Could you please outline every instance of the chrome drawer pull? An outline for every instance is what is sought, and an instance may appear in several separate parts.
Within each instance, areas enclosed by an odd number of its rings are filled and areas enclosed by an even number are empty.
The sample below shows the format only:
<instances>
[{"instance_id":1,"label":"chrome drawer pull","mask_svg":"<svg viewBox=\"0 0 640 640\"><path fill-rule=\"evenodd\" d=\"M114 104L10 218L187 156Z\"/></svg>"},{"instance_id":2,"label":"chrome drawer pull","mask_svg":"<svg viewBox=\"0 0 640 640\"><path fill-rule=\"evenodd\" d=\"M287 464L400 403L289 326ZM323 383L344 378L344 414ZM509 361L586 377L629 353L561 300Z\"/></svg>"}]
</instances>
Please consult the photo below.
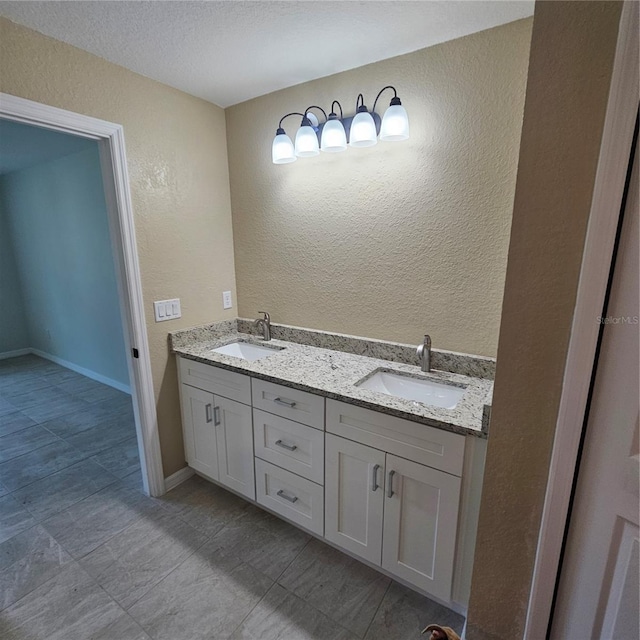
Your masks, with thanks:
<instances>
[{"instance_id":1,"label":"chrome drawer pull","mask_svg":"<svg viewBox=\"0 0 640 640\"><path fill-rule=\"evenodd\" d=\"M377 482L377 473L380 466L381 465L377 464L373 467L372 476L372 482L371 489L374 493L379 487L379 486Z\"/></svg>"},{"instance_id":2,"label":"chrome drawer pull","mask_svg":"<svg viewBox=\"0 0 640 640\"><path fill-rule=\"evenodd\" d=\"M393 477L396 473L395 471L391 470L388 474L388 478L387 497L389 498L393 497L394 493L393 488Z\"/></svg>"},{"instance_id":3,"label":"chrome drawer pull","mask_svg":"<svg viewBox=\"0 0 640 640\"><path fill-rule=\"evenodd\" d=\"M273 400L274 403L290 408L294 408L296 404L296 401L284 400L279 397L278 397Z\"/></svg>"},{"instance_id":4,"label":"chrome drawer pull","mask_svg":"<svg viewBox=\"0 0 640 640\"><path fill-rule=\"evenodd\" d=\"M205 415L206 423L211 423L212 421L212 406L210 403L205 405Z\"/></svg>"},{"instance_id":5,"label":"chrome drawer pull","mask_svg":"<svg viewBox=\"0 0 640 640\"><path fill-rule=\"evenodd\" d=\"M218 406L214 407L214 425L217 426L221 424L220 417L220 408L221 407Z\"/></svg>"},{"instance_id":6,"label":"chrome drawer pull","mask_svg":"<svg viewBox=\"0 0 640 640\"><path fill-rule=\"evenodd\" d=\"M292 503L295 503L298 499L299 498L295 496L291 496L287 494L282 490L279 490L276 495Z\"/></svg>"},{"instance_id":7,"label":"chrome drawer pull","mask_svg":"<svg viewBox=\"0 0 640 640\"><path fill-rule=\"evenodd\" d=\"M280 446L280 447L292 452L296 450L297 449L297 445L291 445L286 443L281 440L277 440L274 445Z\"/></svg>"}]
</instances>

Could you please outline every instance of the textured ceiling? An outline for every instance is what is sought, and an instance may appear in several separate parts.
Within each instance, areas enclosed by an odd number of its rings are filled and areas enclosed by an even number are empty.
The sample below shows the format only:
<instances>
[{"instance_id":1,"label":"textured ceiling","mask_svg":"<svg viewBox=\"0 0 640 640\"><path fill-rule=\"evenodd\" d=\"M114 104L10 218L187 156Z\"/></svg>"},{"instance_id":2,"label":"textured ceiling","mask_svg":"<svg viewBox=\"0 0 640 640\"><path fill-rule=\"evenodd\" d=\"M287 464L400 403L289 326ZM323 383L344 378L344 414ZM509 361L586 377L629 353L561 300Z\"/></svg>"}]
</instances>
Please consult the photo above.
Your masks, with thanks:
<instances>
[{"instance_id":1,"label":"textured ceiling","mask_svg":"<svg viewBox=\"0 0 640 640\"><path fill-rule=\"evenodd\" d=\"M96 144L93 140L6 120L0 118L0 175L34 166L41 163L78 152Z\"/></svg>"},{"instance_id":2,"label":"textured ceiling","mask_svg":"<svg viewBox=\"0 0 640 640\"><path fill-rule=\"evenodd\" d=\"M384 0L372 1L270 1L98 1L51 2L0 2L0 14L18 23L85 50L136 72L224 107L300 83L419 49L533 15L533 0L475 1Z\"/></svg>"}]
</instances>

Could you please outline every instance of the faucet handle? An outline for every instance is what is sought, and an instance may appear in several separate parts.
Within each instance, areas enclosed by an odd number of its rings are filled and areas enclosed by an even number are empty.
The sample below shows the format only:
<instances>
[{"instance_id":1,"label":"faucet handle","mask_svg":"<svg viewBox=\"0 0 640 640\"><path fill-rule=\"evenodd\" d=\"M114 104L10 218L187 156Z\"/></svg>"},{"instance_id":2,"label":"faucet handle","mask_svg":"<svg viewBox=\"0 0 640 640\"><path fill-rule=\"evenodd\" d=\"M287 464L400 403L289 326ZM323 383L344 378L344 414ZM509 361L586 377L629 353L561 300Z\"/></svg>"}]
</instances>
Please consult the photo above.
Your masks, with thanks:
<instances>
[{"instance_id":1,"label":"faucet handle","mask_svg":"<svg viewBox=\"0 0 640 640\"><path fill-rule=\"evenodd\" d=\"M268 312L262 311L258 311L259 314L263 314L264 315L264 319L266 322L270 322L270 315Z\"/></svg>"}]
</instances>

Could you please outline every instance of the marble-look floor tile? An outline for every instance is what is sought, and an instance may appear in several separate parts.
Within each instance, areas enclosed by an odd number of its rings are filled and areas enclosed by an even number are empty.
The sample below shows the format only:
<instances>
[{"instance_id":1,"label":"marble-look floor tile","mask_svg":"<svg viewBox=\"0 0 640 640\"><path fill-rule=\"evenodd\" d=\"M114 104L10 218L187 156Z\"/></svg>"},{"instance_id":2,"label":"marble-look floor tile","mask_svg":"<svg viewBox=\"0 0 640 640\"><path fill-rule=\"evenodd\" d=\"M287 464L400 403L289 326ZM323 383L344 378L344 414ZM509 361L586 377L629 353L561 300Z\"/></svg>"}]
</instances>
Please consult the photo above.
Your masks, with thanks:
<instances>
[{"instance_id":1,"label":"marble-look floor tile","mask_svg":"<svg viewBox=\"0 0 640 640\"><path fill-rule=\"evenodd\" d=\"M13 396L14 397L37 391L52 386L46 379L39 375L31 375L5 385L0 388L0 395L9 401Z\"/></svg>"},{"instance_id":2,"label":"marble-look floor tile","mask_svg":"<svg viewBox=\"0 0 640 640\"><path fill-rule=\"evenodd\" d=\"M11 495L6 495L0 499L0 543L29 528L36 523L30 513Z\"/></svg>"},{"instance_id":3,"label":"marble-look floor tile","mask_svg":"<svg viewBox=\"0 0 640 640\"><path fill-rule=\"evenodd\" d=\"M37 520L42 520L70 506L105 487L117 481L115 477L91 460L84 460L17 490L12 494Z\"/></svg>"},{"instance_id":4,"label":"marble-look floor tile","mask_svg":"<svg viewBox=\"0 0 640 640\"><path fill-rule=\"evenodd\" d=\"M137 469L136 471L126 476L121 479L121 484L126 487L134 489L140 492L144 492L144 489L141 469Z\"/></svg>"},{"instance_id":5,"label":"marble-look floor tile","mask_svg":"<svg viewBox=\"0 0 640 640\"><path fill-rule=\"evenodd\" d=\"M356 636L307 603L278 585L274 585L230 638L230 640L357 640Z\"/></svg>"},{"instance_id":6,"label":"marble-look floor tile","mask_svg":"<svg viewBox=\"0 0 640 640\"><path fill-rule=\"evenodd\" d=\"M42 523L46 530L76 559L83 557L140 518L156 511L162 512L159 506L140 492L117 483L109 486L61 511Z\"/></svg>"},{"instance_id":7,"label":"marble-look floor tile","mask_svg":"<svg viewBox=\"0 0 640 640\"><path fill-rule=\"evenodd\" d=\"M119 404L124 404L127 402L132 402L130 395L106 385L100 385L100 387L91 389L87 389L75 394L78 397L89 403L106 402L115 402Z\"/></svg>"},{"instance_id":8,"label":"marble-look floor tile","mask_svg":"<svg viewBox=\"0 0 640 640\"><path fill-rule=\"evenodd\" d=\"M3 418L4 416L12 414L19 410L15 405L4 398L0 397L0 417Z\"/></svg>"},{"instance_id":9,"label":"marble-look floor tile","mask_svg":"<svg viewBox=\"0 0 640 640\"><path fill-rule=\"evenodd\" d=\"M213 542L209 541L134 605L129 612L155 640L203 640L211 638L227 638L249 613L273 584L271 580L236 557L225 553Z\"/></svg>"},{"instance_id":10,"label":"marble-look floor tile","mask_svg":"<svg viewBox=\"0 0 640 640\"><path fill-rule=\"evenodd\" d=\"M99 402L98 404L90 404L80 411L55 418L41 424L47 429L60 437L65 438L75 435L92 428L110 419L124 420L119 407L110 407ZM133 418L131 418L131 424L133 424Z\"/></svg>"},{"instance_id":11,"label":"marble-look floor tile","mask_svg":"<svg viewBox=\"0 0 640 640\"><path fill-rule=\"evenodd\" d=\"M164 512L160 514L151 514L139 519L82 559L81 564L107 592L122 606L127 609L148 592L154 586L206 542L206 536L197 531L181 520Z\"/></svg>"},{"instance_id":12,"label":"marble-look floor tile","mask_svg":"<svg viewBox=\"0 0 640 640\"><path fill-rule=\"evenodd\" d=\"M38 425L36 425L7 435L0 437L0 463L15 458L52 443L59 442L59 438L47 430Z\"/></svg>"},{"instance_id":13,"label":"marble-look floor tile","mask_svg":"<svg viewBox=\"0 0 640 640\"><path fill-rule=\"evenodd\" d=\"M66 393L73 395L77 395L81 392L99 388L105 385L90 378L76 374L76 376L57 381L54 386Z\"/></svg>"},{"instance_id":14,"label":"marble-look floor tile","mask_svg":"<svg viewBox=\"0 0 640 640\"><path fill-rule=\"evenodd\" d=\"M437 624L453 628L457 633L461 633L464 625L464 617L457 613L393 581L386 594L366 635L366 640L386 640L390 638L397 640L412 640L419 637L422 630L429 624Z\"/></svg>"},{"instance_id":15,"label":"marble-look floor tile","mask_svg":"<svg viewBox=\"0 0 640 640\"><path fill-rule=\"evenodd\" d=\"M15 411L2 416L0 423L0 436L5 436L22 430L35 425L36 423L26 415L19 411Z\"/></svg>"},{"instance_id":16,"label":"marble-look floor tile","mask_svg":"<svg viewBox=\"0 0 640 640\"><path fill-rule=\"evenodd\" d=\"M127 614L74 562L56 576L46 582L3 612L0 618L0 636L5 640L149 640L149 637L135 621Z\"/></svg>"},{"instance_id":17,"label":"marble-look floor tile","mask_svg":"<svg viewBox=\"0 0 640 640\"><path fill-rule=\"evenodd\" d=\"M90 458L102 466L115 476L123 478L134 472L140 468L140 461L138 451L138 443L136 436L115 444L114 446Z\"/></svg>"},{"instance_id":18,"label":"marble-look floor tile","mask_svg":"<svg viewBox=\"0 0 640 640\"><path fill-rule=\"evenodd\" d=\"M0 481L11 490L16 490L72 465L86 458L87 454L56 438L56 441L24 455L0 464Z\"/></svg>"},{"instance_id":19,"label":"marble-look floor tile","mask_svg":"<svg viewBox=\"0 0 640 640\"><path fill-rule=\"evenodd\" d=\"M24 409L23 412L35 421L39 423L45 422L64 415L74 413L82 410L91 405L80 399L72 396L61 397L51 402L32 405Z\"/></svg>"},{"instance_id":20,"label":"marble-look floor tile","mask_svg":"<svg viewBox=\"0 0 640 640\"><path fill-rule=\"evenodd\" d=\"M363 636L372 620L391 580L354 559L319 541L314 539L305 548L288 568L277 582L327 615L340 624L359 636Z\"/></svg>"},{"instance_id":21,"label":"marble-look floor tile","mask_svg":"<svg viewBox=\"0 0 640 640\"><path fill-rule=\"evenodd\" d=\"M215 542L227 552L239 557L252 566L275 581L295 558L311 538L308 534L278 518L256 507L250 505L242 516L228 524L215 536Z\"/></svg>"},{"instance_id":22,"label":"marble-look floor tile","mask_svg":"<svg viewBox=\"0 0 640 640\"><path fill-rule=\"evenodd\" d=\"M70 395L52 386L48 386L43 389L38 389L24 392L20 394L15 394L11 399L11 404L15 406L18 410L24 410L30 407L40 405L45 405L57 402L61 400L71 400Z\"/></svg>"},{"instance_id":23,"label":"marble-look floor tile","mask_svg":"<svg viewBox=\"0 0 640 640\"><path fill-rule=\"evenodd\" d=\"M10 493L8 489L1 483L0 484L0 497Z\"/></svg>"},{"instance_id":24,"label":"marble-look floor tile","mask_svg":"<svg viewBox=\"0 0 640 640\"><path fill-rule=\"evenodd\" d=\"M0 609L6 608L61 571L72 559L52 537L41 526L37 525L0 544Z\"/></svg>"},{"instance_id":25,"label":"marble-look floor tile","mask_svg":"<svg viewBox=\"0 0 640 640\"><path fill-rule=\"evenodd\" d=\"M112 447L136 435L135 430L135 426L131 423L116 418L112 418L100 423L96 426L66 438L67 442L74 447L92 456Z\"/></svg>"},{"instance_id":26,"label":"marble-look floor tile","mask_svg":"<svg viewBox=\"0 0 640 640\"><path fill-rule=\"evenodd\" d=\"M184 520L197 529L209 535L213 535L219 532L223 527L242 515L249 505L246 501L223 489L197 476L194 476L157 500L166 509L170 512L178 515Z\"/></svg>"}]
</instances>

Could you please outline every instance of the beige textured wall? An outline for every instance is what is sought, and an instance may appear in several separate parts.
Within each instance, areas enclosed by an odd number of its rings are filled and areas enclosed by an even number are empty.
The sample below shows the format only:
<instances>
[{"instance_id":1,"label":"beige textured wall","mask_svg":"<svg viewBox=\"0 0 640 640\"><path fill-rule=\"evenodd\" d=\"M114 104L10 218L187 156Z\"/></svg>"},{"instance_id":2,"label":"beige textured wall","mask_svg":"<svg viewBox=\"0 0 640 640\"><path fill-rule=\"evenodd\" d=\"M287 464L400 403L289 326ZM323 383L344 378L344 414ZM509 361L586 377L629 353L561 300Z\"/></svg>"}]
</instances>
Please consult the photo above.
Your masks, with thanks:
<instances>
[{"instance_id":1,"label":"beige textured wall","mask_svg":"<svg viewBox=\"0 0 640 640\"><path fill-rule=\"evenodd\" d=\"M0 23L0 91L121 124L124 129L149 338L164 470L167 476L184 466L176 370L173 356L168 356L167 331L235 316L235 310L222 312L221 291L230 289L236 299L224 111L216 106L138 75L78 49L2 19ZM153 300L180 297L182 304L182 319L156 324L153 319Z\"/></svg>"},{"instance_id":2,"label":"beige textured wall","mask_svg":"<svg viewBox=\"0 0 640 640\"><path fill-rule=\"evenodd\" d=\"M531 18L260 97L226 109L239 313L252 318L265 308L277 322L417 344L427 330L438 348L495 356L524 101ZM271 144L280 116L316 103L328 110L333 98L341 101L346 115L353 114L357 94L362 91L370 109L378 89L394 83L410 117L411 135L409 141L302 159L292 164L276 166L271 163ZM300 119L291 117L283 125L293 139ZM383 112L393 94L385 91L377 110Z\"/></svg>"},{"instance_id":3,"label":"beige textured wall","mask_svg":"<svg viewBox=\"0 0 640 640\"><path fill-rule=\"evenodd\" d=\"M536 2L520 156L500 333L496 380L466 637L470 640L512 640L522 637L563 375L608 94L620 12L619 2L567 2Z\"/></svg>"}]
</instances>

